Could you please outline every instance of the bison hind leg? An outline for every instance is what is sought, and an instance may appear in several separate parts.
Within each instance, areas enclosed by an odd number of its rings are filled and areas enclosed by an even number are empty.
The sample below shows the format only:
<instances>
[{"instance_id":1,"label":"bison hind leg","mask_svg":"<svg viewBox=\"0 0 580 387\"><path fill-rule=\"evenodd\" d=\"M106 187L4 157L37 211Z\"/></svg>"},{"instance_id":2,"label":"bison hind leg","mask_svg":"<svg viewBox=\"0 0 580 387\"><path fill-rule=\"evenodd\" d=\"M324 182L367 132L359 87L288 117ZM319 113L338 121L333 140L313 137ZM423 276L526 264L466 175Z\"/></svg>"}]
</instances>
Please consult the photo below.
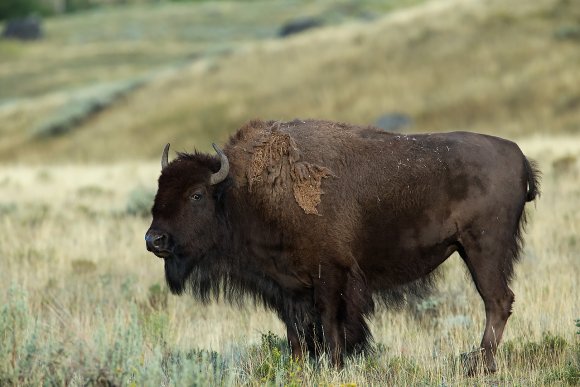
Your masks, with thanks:
<instances>
[{"instance_id":1,"label":"bison hind leg","mask_svg":"<svg viewBox=\"0 0 580 387\"><path fill-rule=\"evenodd\" d=\"M504 329L508 319L512 312L512 305L514 301L514 294L508 285L511 279L513 268L513 263L517 258L517 252L519 252L519 241L516 235L494 235L490 234L476 238L464 238L459 249L460 255L466 264L478 291L484 303L486 315L486 323L480 347L483 352L483 358L486 372L496 372L495 354L502 337ZM473 375L477 370L477 362L472 360L467 373Z\"/></svg>"}]
</instances>

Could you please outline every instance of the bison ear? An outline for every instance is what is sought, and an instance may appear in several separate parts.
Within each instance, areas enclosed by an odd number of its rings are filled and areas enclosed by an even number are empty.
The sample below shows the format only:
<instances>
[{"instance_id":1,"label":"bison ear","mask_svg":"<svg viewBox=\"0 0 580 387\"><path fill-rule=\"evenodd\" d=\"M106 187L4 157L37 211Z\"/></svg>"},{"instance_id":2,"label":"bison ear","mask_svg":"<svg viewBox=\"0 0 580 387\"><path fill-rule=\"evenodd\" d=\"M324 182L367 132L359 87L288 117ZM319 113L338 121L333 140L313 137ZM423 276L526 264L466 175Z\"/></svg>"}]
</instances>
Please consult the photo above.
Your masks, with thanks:
<instances>
[{"instance_id":1,"label":"bison ear","mask_svg":"<svg viewBox=\"0 0 580 387\"><path fill-rule=\"evenodd\" d=\"M164 148L163 151L161 161L162 170L166 168L168 164L168 153L170 145L171 144L167 143Z\"/></svg>"}]
</instances>

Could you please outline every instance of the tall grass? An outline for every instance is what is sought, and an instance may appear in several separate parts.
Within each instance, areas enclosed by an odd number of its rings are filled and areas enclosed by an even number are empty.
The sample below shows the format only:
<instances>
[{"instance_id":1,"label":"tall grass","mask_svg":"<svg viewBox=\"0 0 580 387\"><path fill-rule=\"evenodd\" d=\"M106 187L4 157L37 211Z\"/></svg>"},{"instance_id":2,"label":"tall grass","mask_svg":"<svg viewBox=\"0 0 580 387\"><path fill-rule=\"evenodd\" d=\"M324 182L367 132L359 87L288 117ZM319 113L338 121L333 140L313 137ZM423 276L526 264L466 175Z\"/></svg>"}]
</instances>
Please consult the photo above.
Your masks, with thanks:
<instances>
[{"instance_id":1,"label":"tall grass","mask_svg":"<svg viewBox=\"0 0 580 387\"><path fill-rule=\"evenodd\" d=\"M111 166L17 166L0 168L0 282L6 284L0 292L0 385L76 384L189 385L287 384L298 385L355 383L362 385L459 385L470 384L529 385L578 384L580 345L575 319L580 319L578 254L580 218L577 205L580 189L575 182L580 174L580 137L571 136L553 139L542 137L521 142L526 154L538 160L544 173L543 195L535 206L529 206L531 220L526 237L527 244L512 287L517 299L498 357L498 374L466 378L459 356L477 346L484 326L483 306L459 257L453 257L445 264L437 292L403 312L381 310L370 320L375 342L373 354L350 359L341 372L329 366L328 360L293 362L284 338L285 330L274 314L249 303L242 308L216 303L204 306L185 296L170 296L164 283L162 261L145 251L143 236L150 222L149 216L135 216L126 206L154 189L159 163L124 163Z\"/></svg>"}]
</instances>

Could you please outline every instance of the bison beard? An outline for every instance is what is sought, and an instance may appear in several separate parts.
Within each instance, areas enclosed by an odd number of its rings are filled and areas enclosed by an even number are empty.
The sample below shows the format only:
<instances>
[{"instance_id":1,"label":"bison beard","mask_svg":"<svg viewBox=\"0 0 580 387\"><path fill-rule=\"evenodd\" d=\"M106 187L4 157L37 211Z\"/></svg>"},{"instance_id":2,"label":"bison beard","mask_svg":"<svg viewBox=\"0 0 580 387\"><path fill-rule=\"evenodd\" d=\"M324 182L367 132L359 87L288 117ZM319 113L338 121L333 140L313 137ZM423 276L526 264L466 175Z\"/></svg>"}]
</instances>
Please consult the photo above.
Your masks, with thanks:
<instances>
[{"instance_id":1,"label":"bison beard","mask_svg":"<svg viewBox=\"0 0 580 387\"><path fill-rule=\"evenodd\" d=\"M194 266L191 260L180 262L180 258L173 256L165 259L165 276L167 284L171 292L175 294L182 294L185 290L187 280L190 276L193 270Z\"/></svg>"},{"instance_id":2,"label":"bison beard","mask_svg":"<svg viewBox=\"0 0 580 387\"><path fill-rule=\"evenodd\" d=\"M420 296L432 286L433 271L453 253L457 251L465 262L485 304L486 324L481 344L486 370L495 371L494 356L510 312L514 296L508 286L522 245L521 233L525 222L524 204L538 196L538 171L514 143L494 137L462 132L442 134L400 136L372 128L322 121L293 121L288 123L252 121L236 132L223 151L216 147L218 158L202 153L182 154L170 163L164 150L159 188L152 211L154 221L146 235L147 248L165 260L166 280L173 294L187 291L204 302L220 297L238 303L249 297L275 311L285 324L293 356L329 354L335 365L342 365L343 356L366 348L371 337L366 319L375 310L375 300L390 306L403 303L411 295ZM472 362L470 373L478 367Z\"/></svg>"}]
</instances>

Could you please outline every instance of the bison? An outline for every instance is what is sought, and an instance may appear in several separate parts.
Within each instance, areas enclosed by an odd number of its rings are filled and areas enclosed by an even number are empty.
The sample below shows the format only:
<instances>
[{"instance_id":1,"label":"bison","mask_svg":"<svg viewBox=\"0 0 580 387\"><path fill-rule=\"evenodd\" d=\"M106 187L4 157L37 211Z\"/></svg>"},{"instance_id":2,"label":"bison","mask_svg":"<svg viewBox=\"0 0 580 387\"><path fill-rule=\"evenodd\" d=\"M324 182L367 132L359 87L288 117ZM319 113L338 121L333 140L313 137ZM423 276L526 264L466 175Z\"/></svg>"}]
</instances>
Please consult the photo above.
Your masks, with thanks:
<instances>
[{"instance_id":1,"label":"bison","mask_svg":"<svg viewBox=\"0 0 580 387\"><path fill-rule=\"evenodd\" d=\"M481 344L485 368L492 373L496 368L494 357L515 298L509 285L521 248L526 204L539 195L539 173L534 163L526 158L515 143L496 137L465 132L412 135L396 135L377 128L314 120L283 122L253 120L238 130L222 150L213 144L217 155L179 153L177 158L169 163L167 143L162 156L162 168L152 211L153 221L145 236L147 250L164 259L166 281L173 294L188 292L205 302L220 296L235 303L249 296L276 312L287 328L287 337L294 358L328 353L334 365L341 367L344 356L366 349L371 338L367 321L379 300L391 305L403 301L411 294L421 294L431 288L434 270L456 251L460 254L485 305L486 323Z\"/></svg>"}]
</instances>

